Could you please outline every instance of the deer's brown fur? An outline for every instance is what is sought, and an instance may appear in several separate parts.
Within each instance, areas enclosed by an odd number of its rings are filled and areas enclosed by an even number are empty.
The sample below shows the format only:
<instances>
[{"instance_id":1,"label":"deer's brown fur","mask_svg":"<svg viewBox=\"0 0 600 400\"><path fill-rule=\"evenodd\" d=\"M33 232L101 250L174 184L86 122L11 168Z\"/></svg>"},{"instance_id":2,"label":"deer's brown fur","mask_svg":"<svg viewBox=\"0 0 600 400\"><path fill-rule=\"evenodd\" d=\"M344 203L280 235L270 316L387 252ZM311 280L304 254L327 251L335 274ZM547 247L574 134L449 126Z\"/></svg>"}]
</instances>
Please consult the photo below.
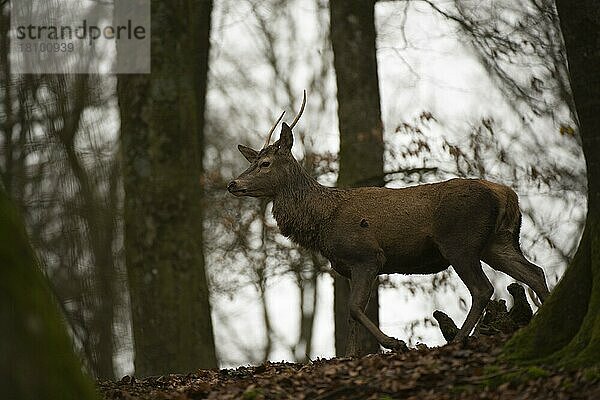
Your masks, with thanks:
<instances>
[{"instance_id":1,"label":"deer's brown fur","mask_svg":"<svg viewBox=\"0 0 600 400\"><path fill-rule=\"evenodd\" d=\"M368 319L364 312L371 287L378 274L428 274L440 272L452 265L471 293L472 305L466 319L455 340L464 339L472 330L493 293L493 287L483 272L480 260L530 286L543 302L548 293L543 270L526 260L519 247L519 235L521 219L517 195L508 186L477 179L458 179L398 189L371 187L342 189L326 187L320 184L303 169L291 154L293 136L290 127L283 123L280 140L258 152L240 145L239 150L251 163L250 167L228 185L229 191L236 195L271 198L273 202L273 214L282 233L301 246L319 251L330 261L333 268L352 281L350 307L353 323L361 323L376 337L381 345L388 348L399 348L403 343L386 335Z\"/></svg>"}]
</instances>

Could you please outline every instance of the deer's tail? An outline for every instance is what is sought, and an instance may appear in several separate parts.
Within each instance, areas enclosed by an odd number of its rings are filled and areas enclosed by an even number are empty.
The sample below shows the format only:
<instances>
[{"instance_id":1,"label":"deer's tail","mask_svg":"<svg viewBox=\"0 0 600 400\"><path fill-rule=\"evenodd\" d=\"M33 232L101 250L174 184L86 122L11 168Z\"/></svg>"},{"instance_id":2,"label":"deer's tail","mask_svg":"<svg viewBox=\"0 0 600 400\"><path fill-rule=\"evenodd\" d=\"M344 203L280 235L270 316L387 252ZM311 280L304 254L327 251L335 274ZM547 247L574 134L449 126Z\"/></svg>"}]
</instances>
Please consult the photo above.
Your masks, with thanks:
<instances>
[{"instance_id":1,"label":"deer's tail","mask_svg":"<svg viewBox=\"0 0 600 400\"><path fill-rule=\"evenodd\" d=\"M507 230L512 236L514 247L520 251L520 245L519 241L522 218L522 214L519 205L518 197L514 190L506 186L506 208L504 220L499 228L502 230Z\"/></svg>"},{"instance_id":2,"label":"deer's tail","mask_svg":"<svg viewBox=\"0 0 600 400\"><path fill-rule=\"evenodd\" d=\"M522 217L519 206L518 196L510 187L503 185L485 181L486 186L492 191L497 202L497 214L495 228L494 230L497 235L512 238L514 246L520 250L519 239Z\"/></svg>"}]
</instances>

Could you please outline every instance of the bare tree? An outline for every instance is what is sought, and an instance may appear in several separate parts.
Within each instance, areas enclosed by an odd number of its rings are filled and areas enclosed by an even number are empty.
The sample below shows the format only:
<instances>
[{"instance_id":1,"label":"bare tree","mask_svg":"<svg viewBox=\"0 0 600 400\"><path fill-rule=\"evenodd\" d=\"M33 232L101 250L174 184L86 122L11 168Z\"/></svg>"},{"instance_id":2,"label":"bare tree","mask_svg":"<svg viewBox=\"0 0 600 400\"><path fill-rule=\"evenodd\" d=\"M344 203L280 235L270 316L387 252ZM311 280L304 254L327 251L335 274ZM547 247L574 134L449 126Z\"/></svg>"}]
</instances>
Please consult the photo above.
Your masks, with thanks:
<instances>
[{"instance_id":1,"label":"bare tree","mask_svg":"<svg viewBox=\"0 0 600 400\"><path fill-rule=\"evenodd\" d=\"M152 73L148 75L120 76L118 86L121 126L121 139L124 162L125 205L124 210L126 260L131 300L136 374L145 375L190 371L197 368L211 368L216 366L216 360L203 252L203 189L201 183L203 163L204 115L212 2L198 0L191 2L152 2ZM174 25L187 28L173 30Z\"/></svg>"},{"instance_id":2,"label":"bare tree","mask_svg":"<svg viewBox=\"0 0 600 400\"><path fill-rule=\"evenodd\" d=\"M587 167L588 191L588 209L585 230L577 251L564 276L555 289L547 304L542 307L539 313L530 325L516 335L507 345L505 353L514 359L530 363L534 361L573 367L588 367L597 366L599 362L597 356L600 336L597 294L600 286L600 264L597 256L599 249L598 239L600 222L600 182L598 174L600 170L600 118L598 114L599 103L596 83L600 81L600 70L596 67L600 62L599 34L600 30L600 9L597 2L585 0L574 2L559 1L557 6L565 41L574 98L576 104Z\"/></svg>"},{"instance_id":3,"label":"bare tree","mask_svg":"<svg viewBox=\"0 0 600 400\"><path fill-rule=\"evenodd\" d=\"M366 186L383 186L384 154L383 125L381 120L379 86L375 45L374 1L338 1L334 0L330 2L331 14L331 35L337 84L338 113L340 136L339 174L337 183L339 187ZM351 354L364 354L378 352L379 345L364 327L359 327L359 333L349 336L349 300L350 286L347 279L337 275L335 279L335 311L336 355L345 355L349 346ZM366 312L371 320L378 325L379 317L378 286L376 282L372 289ZM357 343L345 343L348 337L356 338Z\"/></svg>"},{"instance_id":4,"label":"bare tree","mask_svg":"<svg viewBox=\"0 0 600 400\"><path fill-rule=\"evenodd\" d=\"M20 75L13 72L7 56L10 45L8 34L9 6L2 3L2 53L0 82L3 116L0 129L0 171L5 188L26 216L27 227L45 270L53 285L53 289L62 306L76 344L85 356L87 366L94 375L100 377L113 377L115 371L113 359L117 346L113 330L118 319L114 311L123 306L124 297L119 296L117 277L119 268L118 243L119 183L119 165L115 158L114 140L101 134L109 127L103 124L111 110L112 79L90 75Z\"/></svg>"}]
</instances>

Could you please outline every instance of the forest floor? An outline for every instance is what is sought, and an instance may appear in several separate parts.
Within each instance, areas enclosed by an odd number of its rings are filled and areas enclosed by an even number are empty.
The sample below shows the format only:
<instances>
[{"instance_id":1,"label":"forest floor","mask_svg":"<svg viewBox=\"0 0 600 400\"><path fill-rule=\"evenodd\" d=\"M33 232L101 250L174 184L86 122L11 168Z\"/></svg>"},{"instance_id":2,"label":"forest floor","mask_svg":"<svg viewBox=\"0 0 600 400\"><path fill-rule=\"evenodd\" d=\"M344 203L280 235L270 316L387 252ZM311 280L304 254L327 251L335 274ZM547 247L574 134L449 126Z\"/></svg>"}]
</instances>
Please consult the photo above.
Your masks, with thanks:
<instances>
[{"instance_id":1,"label":"forest floor","mask_svg":"<svg viewBox=\"0 0 600 400\"><path fill-rule=\"evenodd\" d=\"M302 399L313 400L336 399L423 399L600 399L600 372L596 370L571 371L547 368L542 366L519 368L499 359L501 345L508 337L504 336L472 338L466 343L456 343L434 348L428 348L422 345L403 353L388 352L355 359L319 359L305 364L268 362L263 365L219 370L201 370L185 375L169 375L140 379L128 376L116 382L110 381L98 382L98 388L105 400L162 399L168 400L212 399L239 399L248 400L271 399Z\"/></svg>"}]
</instances>

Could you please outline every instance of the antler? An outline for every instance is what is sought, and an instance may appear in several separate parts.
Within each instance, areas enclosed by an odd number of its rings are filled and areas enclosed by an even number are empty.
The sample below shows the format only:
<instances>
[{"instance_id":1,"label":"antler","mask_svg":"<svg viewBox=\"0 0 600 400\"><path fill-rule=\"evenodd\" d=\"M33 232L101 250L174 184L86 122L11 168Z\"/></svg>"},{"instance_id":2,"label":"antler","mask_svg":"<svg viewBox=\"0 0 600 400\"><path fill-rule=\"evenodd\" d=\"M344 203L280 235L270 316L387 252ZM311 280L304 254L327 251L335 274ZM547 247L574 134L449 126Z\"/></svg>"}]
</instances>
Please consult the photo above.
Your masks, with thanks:
<instances>
[{"instance_id":1,"label":"antler","mask_svg":"<svg viewBox=\"0 0 600 400\"><path fill-rule=\"evenodd\" d=\"M303 99L301 107L298 113L292 122L290 126L290 130L291 129L296 125L300 118L303 113L306 103L307 98L306 95L306 90L304 90L303 93ZM270 145L269 144L273 133L276 127L282 119L285 113L285 111L284 111L279 118L275 123L271 129L268 134L268 136L263 148L265 148Z\"/></svg>"},{"instance_id":2,"label":"antler","mask_svg":"<svg viewBox=\"0 0 600 400\"><path fill-rule=\"evenodd\" d=\"M270 145L269 144L272 136L272 134L279 123L282 119L285 113L285 111L284 111L269 131L268 136L263 148L265 148Z\"/></svg>"},{"instance_id":3,"label":"antler","mask_svg":"<svg viewBox=\"0 0 600 400\"><path fill-rule=\"evenodd\" d=\"M302 114L304 110L306 103L306 90L304 90L303 93L303 101L299 112L294 119L290 126L290 129L293 129L295 125L296 125Z\"/></svg>"}]
</instances>

